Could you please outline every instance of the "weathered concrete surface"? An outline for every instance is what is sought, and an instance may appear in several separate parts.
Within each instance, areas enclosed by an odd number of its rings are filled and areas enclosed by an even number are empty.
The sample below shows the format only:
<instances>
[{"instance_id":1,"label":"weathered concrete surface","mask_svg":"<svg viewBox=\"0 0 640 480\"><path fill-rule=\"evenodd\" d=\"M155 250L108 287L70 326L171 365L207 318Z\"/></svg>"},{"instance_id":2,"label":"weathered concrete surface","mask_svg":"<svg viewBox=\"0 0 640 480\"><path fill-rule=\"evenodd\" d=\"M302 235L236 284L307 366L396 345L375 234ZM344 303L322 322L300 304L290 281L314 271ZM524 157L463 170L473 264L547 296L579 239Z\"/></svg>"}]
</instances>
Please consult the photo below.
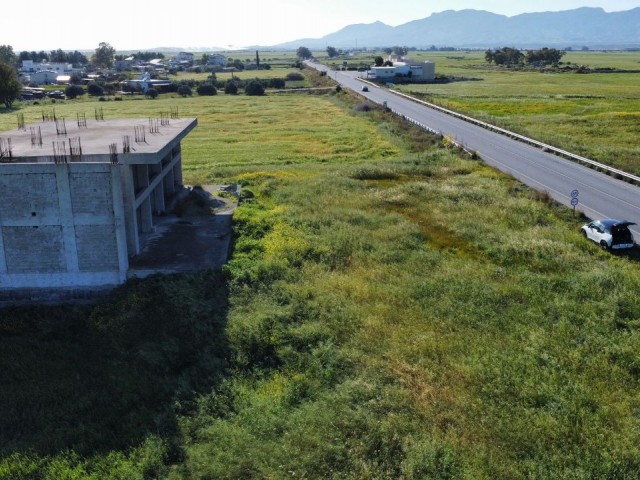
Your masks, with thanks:
<instances>
[{"instance_id":1,"label":"weathered concrete surface","mask_svg":"<svg viewBox=\"0 0 640 480\"><path fill-rule=\"evenodd\" d=\"M182 194L175 196L173 207L182 214L155 218L155 231L149 234L147 246L139 254L130 260L128 278L143 278L152 274L188 273L209 269L221 269L228 259L231 240L232 217L238 202L228 195L223 198L215 195L216 191L224 190L237 192L224 186L206 186L201 189L185 189ZM0 290L0 309L14 305L78 303L93 302L109 294L114 287L106 287L80 288L16 289L5 291ZM196 207L189 205L188 196L195 191L202 200Z\"/></svg>"},{"instance_id":2,"label":"weathered concrete surface","mask_svg":"<svg viewBox=\"0 0 640 480\"><path fill-rule=\"evenodd\" d=\"M204 186L201 190L195 189L190 192L198 192L203 201L200 207L195 209L186 208L182 216L170 216L154 219L155 231L148 237L146 247L137 255L129 260L129 277L143 277L156 273L178 273L199 271L212 268L219 269L226 263L229 253L231 234L232 216L237 204L233 199L217 197L213 194L222 187L212 186Z\"/></svg>"}]
</instances>

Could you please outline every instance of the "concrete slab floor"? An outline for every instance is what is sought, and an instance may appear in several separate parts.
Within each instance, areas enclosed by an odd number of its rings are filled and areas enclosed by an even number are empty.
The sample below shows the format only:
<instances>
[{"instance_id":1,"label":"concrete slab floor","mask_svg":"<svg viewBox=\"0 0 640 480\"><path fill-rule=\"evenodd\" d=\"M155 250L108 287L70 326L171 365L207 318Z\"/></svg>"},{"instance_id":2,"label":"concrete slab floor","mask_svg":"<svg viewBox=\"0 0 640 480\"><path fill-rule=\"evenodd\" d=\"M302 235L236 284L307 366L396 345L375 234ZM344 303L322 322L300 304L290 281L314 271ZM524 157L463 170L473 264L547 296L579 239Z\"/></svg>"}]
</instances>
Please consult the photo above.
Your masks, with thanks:
<instances>
[{"instance_id":1,"label":"concrete slab floor","mask_svg":"<svg viewBox=\"0 0 640 480\"><path fill-rule=\"evenodd\" d=\"M142 251L130 259L128 276L141 278L158 273L182 273L199 271L212 268L220 269L227 261L231 239L232 216L238 201L231 195L220 196L219 192L223 191L236 193L236 187L208 185L190 188L179 199L175 208L176 213L161 217L154 217L154 231L143 239L146 243Z\"/></svg>"}]
</instances>

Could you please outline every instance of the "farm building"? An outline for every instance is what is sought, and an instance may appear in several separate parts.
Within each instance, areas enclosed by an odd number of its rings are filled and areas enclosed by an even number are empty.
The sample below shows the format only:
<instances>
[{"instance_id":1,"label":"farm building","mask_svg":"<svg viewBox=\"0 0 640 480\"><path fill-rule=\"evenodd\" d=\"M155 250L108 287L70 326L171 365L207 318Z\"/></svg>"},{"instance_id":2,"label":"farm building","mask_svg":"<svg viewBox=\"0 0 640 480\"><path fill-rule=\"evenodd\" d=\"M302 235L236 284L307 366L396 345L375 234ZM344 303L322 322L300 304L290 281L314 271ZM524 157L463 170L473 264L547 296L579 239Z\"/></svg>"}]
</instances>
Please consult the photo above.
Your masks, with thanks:
<instances>
[{"instance_id":1,"label":"farm building","mask_svg":"<svg viewBox=\"0 0 640 480\"><path fill-rule=\"evenodd\" d=\"M423 62L408 60L401 61L394 61L392 66L371 67L371 74L378 79L391 79L397 77L409 77L417 81L433 81L435 78L435 64L429 61Z\"/></svg>"},{"instance_id":2,"label":"farm building","mask_svg":"<svg viewBox=\"0 0 640 480\"><path fill-rule=\"evenodd\" d=\"M208 57L208 65L211 66L223 66L226 64L227 60L225 56L221 54L213 54Z\"/></svg>"},{"instance_id":3,"label":"farm building","mask_svg":"<svg viewBox=\"0 0 640 480\"><path fill-rule=\"evenodd\" d=\"M101 287L122 284L127 278L129 258L139 253L145 244L146 235L154 230L155 216L164 214L167 202L182 185L182 165L181 140L198 124L195 118L180 119L162 115L162 119L124 119L89 122L79 117L71 124L59 118L0 133L0 188L4 194L0 206L0 290L23 289Z\"/></svg>"},{"instance_id":4,"label":"farm building","mask_svg":"<svg viewBox=\"0 0 640 480\"><path fill-rule=\"evenodd\" d=\"M29 79L31 83L39 85L52 84L56 83L57 78L59 74L52 70L42 70L29 74Z\"/></svg>"}]
</instances>

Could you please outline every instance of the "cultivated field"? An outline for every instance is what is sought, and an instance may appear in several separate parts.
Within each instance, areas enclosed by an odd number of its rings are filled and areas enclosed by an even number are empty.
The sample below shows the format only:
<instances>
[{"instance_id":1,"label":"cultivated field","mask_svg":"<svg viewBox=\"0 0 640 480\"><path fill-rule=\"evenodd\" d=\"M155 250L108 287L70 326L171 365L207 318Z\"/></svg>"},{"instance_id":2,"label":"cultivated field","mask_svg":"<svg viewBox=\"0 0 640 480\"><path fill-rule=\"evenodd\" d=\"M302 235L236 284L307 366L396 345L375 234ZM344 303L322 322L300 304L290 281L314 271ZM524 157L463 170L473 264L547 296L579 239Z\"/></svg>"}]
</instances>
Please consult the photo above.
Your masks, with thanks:
<instances>
[{"instance_id":1,"label":"cultivated field","mask_svg":"<svg viewBox=\"0 0 640 480\"><path fill-rule=\"evenodd\" d=\"M73 119L77 110L103 106L105 117L148 117L178 106L182 116L197 116L200 124L184 143L185 182L241 182L244 196L234 218L235 246L225 271L155 278L127 283L110 298L94 306L13 308L0 313L0 478L182 479L297 478L322 479L550 479L637 478L640 474L640 296L640 266L635 256L612 256L582 239L577 231L582 219L533 191L377 109L368 111L350 94L213 97L56 104L56 113ZM15 125L14 112L0 115L0 131ZM40 106L23 110L27 123L41 116Z\"/></svg>"}]
</instances>

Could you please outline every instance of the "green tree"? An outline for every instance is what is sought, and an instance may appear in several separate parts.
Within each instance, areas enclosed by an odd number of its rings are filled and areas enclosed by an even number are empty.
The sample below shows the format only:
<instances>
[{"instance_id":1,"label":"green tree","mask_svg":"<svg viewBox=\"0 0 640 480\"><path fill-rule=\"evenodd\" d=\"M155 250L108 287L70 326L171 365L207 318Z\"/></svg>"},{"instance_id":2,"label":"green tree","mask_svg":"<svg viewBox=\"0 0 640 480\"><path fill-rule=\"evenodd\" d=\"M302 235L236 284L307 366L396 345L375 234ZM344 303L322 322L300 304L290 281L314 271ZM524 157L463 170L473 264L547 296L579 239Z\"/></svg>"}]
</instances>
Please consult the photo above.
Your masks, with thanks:
<instances>
[{"instance_id":1,"label":"green tree","mask_svg":"<svg viewBox=\"0 0 640 480\"><path fill-rule=\"evenodd\" d=\"M393 53L399 56L403 56L407 54L409 50L408 47L394 46L393 49Z\"/></svg>"},{"instance_id":2,"label":"green tree","mask_svg":"<svg viewBox=\"0 0 640 480\"><path fill-rule=\"evenodd\" d=\"M11 108L14 101L19 98L22 86L18 80L16 69L0 61L0 101L4 104L7 109Z\"/></svg>"},{"instance_id":3,"label":"green tree","mask_svg":"<svg viewBox=\"0 0 640 480\"><path fill-rule=\"evenodd\" d=\"M565 54L565 51L564 51L546 47L538 50L532 50L528 51L525 57L526 64L541 65L556 65Z\"/></svg>"},{"instance_id":4,"label":"green tree","mask_svg":"<svg viewBox=\"0 0 640 480\"><path fill-rule=\"evenodd\" d=\"M12 46L8 45L0 45L0 62L10 65L15 64L17 57L14 52Z\"/></svg>"},{"instance_id":5,"label":"green tree","mask_svg":"<svg viewBox=\"0 0 640 480\"><path fill-rule=\"evenodd\" d=\"M76 85L69 85L65 90L65 95L70 99L74 99L80 96L84 95L85 91L82 86Z\"/></svg>"},{"instance_id":6,"label":"green tree","mask_svg":"<svg viewBox=\"0 0 640 480\"><path fill-rule=\"evenodd\" d=\"M374 59L375 66L380 67L384 64L384 60L382 56L376 56Z\"/></svg>"},{"instance_id":7,"label":"green tree","mask_svg":"<svg viewBox=\"0 0 640 480\"><path fill-rule=\"evenodd\" d=\"M198 86L196 92L197 90L198 95L203 96L212 96L217 94L217 90L213 84L209 83L203 83Z\"/></svg>"},{"instance_id":8,"label":"green tree","mask_svg":"<svg viewBox=\"0 0 640 480\"><path fill-rule=\"evenodd\" d=\"M51 51L49 57L51 62L58 63L62 63L67 62L67 54L62 49L58 49L58 50Z\"/></svg>"},{"instance_id":9,"label":"green tree","mask_svg":"<svg viewBox=\"0 0 640 480\"><path fill-rule=\"evenodd\" d=\"M251 96L259 96L264 95L265 91L263 84L258 79L249 81L245 87L245 94Z\"/></svg>"},{"instance_id":10,"label":"green tree","mask_svg":"<svg viewBox=\"0 0 640 480\"><path fill-rule=\"evenodd\" d=\"M311 52L307 47L302 46L297 49L296 53L299 59L303 59L304 60L309 59L313 56Z\"/></svg>"},{"instance_id":11,"label":"green tree","mask_svg":"<svg viewBox=\"0 0 640 480\"><path fill-rule=\"evenodd\" d=\"M67 53L67 62L73 64L74 66L87 65L89 62L88 58L83 54L80 52L76 50L76 51L69 53Z\"/></svg>"},{"instance_id":12,"label":"green tree","mask_svg":"<svg viewBox=\"0 0 640 480\"><path fill-rule=\"evenodd\" d=\"M210 56L209 54L204 53L201 58L200 60L200 64L204 66L205 66L208 64Z\"/></svg>"},{"instance_id":13,"label":"green tree","mask_svg":"<svg viewBox=\"0 0 640 480\"><path fill-rule=\"evenodd\" d=\"M113 65L115 52L115 48L109 44L105 42L101 42L95 52L92 58L92 62L96 67L111 68Z\"/></svg>"},{"instance_id":14,"label":"green tree","mask_svg":"<svg viewBox=\"0 0 640 480\"><path fill-rule=\"evenodd\" d=\"M178 87L177 92L178 94L184 97L191 96L192 94L192 90L190 86L185 84L182 84Z\"/></svg>"},{"instance_id":15,"label":"green tree","mask_svg":"<svg viewBox=\"0 0 640 480\"><path fill-rule=\"evenodd\" d=\"M94 81L91 82L87 84L87 91L89 95L94 96L102 96L104 93L104 88L99 84Z\"/></svg>"},{"instance_id":16,"label":"green tree","mask_svg":"<svg viewBox=\"0 0 640 480\"><path fill-rule=\"evenodd\" d=\"M268 80L268 87L271 88L279 89L283 89L286 87L286 83L285 79L281 78L272 78Z\"/></svg>"},{"instance_id":17,"label":"green tree","mask_svg":"<svg viewBox=\"0 0 640 480\"><path fill-rule=\"evenodd\" d=\"M154 99L158 97L159 93L155 88L150 88L145 92L145 96L151 99Z\"/></svg>"},{"instance_id":18,"label":"green tree","mask_svg":"<svg viewBox=\"0 0 640 480\"><path fill-rule=\"evenodd\" d=\"M235 95L238 93L238 89L237 85L233 80L229 80L225 85L224 90L225 94Z\"/></svg>"},{"instance_id":19,"label":"green tree","mask_svg":"<svg viewBox=\"0 0 640 480\"><path fill-rule=\"evenodd\" d=\"M326 49L329 58L333 58L337 56L338 56L338 51L335 47L329 46Z\"/></svg>"},{"instance_id":20,"label":"green tree","mask_svg":"<svg viewBox=\"0 0 640 480\"><path fill-rule=\"evenodd\" d=\"M518 65L522 63L525 57L521 51L515 48L509 47L502 47L504 48L493 50L490 49L485 52L485 60L489 63L494 63L497 65Z\"/></svg>"}]
</instances>

